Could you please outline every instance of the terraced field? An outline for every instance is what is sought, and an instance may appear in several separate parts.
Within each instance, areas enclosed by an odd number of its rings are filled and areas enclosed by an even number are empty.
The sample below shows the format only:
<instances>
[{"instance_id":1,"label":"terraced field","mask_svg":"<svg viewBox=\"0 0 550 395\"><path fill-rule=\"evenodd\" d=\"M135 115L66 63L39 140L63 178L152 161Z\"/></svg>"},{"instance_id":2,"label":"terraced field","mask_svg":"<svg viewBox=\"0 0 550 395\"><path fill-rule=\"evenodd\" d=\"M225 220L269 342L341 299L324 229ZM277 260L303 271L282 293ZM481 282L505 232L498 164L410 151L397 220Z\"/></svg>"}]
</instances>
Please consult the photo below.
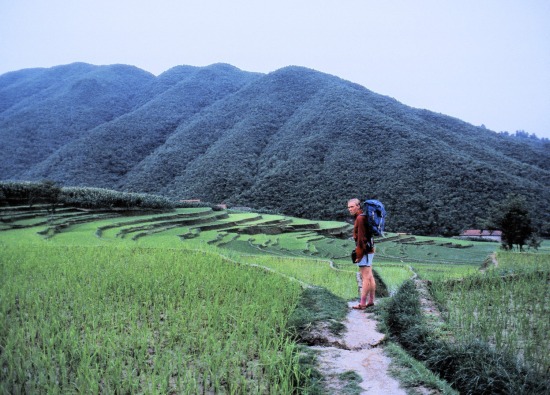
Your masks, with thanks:
<instances>
[{"instance_id":1,"label":"terraced field","mask_svg":"<svg viewBox=\"0 0 550 395\"><path fill-rule=\"evenodd\" d=\"M305 220L286 216L197 207L169 211L89 210L62 206L53 212L46 206L3 208L0 212L1 312L0 332L9 344L0 355L0 363L6 367L0 374L0 392L48 393L60 387L80 392L147 392L154 387L157 393L295 393L304 385L310 385L307 373L301 371L296 345L287 332L287 321L305 288L325 289L343 303L357 297L356 268L348 257L354 246L349 223ZM459 285L472 273L478 273L490 255L498 248L498 244L398 234L388 234L376 241L375 271L381 284L377 291L393 293L412 276L433 280L454 278ZM439 282L443 300L447 299L447 282ZM460 302L467 299L454 290ZM545 366L547 360L541 359L537 366ZM547 292L547 285L541 284L541 292ZM21 311L28 319L21 320Z\"/></svg>"},{"instance_id":2,"label":"terraced field","mask_svg":"<svg viewBox=\"0 0 550 395\"><path fill-rule=\"evenodd\" d=\"M0 213L0 231L13 230L4 235L3 240L17 241L17 230L35 234L37 240L47 240L55 244L99 245L117 243L131 243L141 246L200 249L208 247L220 249L226 254L234 254L238 256L263 255L291 258L310 258L323 261L338 270L355 272L355 266L350 263L349 255L355 243L350 239L351 227L348 223L331 221L314 221L283 216L226 210L217 211L203 207L178 209L168 212L144 212L101 210L87 210L68 207L57 208L53 214L47 207L36 206L31 209L27 207L15 207L3 209ZM478 270L489 254L495 250L496 244L414 236L401 234L389 234L376 240L376 270L385 281L391 292L416 271L427 277L434 276L460 276L469 271Z\"/></svg>"}]
</instances>

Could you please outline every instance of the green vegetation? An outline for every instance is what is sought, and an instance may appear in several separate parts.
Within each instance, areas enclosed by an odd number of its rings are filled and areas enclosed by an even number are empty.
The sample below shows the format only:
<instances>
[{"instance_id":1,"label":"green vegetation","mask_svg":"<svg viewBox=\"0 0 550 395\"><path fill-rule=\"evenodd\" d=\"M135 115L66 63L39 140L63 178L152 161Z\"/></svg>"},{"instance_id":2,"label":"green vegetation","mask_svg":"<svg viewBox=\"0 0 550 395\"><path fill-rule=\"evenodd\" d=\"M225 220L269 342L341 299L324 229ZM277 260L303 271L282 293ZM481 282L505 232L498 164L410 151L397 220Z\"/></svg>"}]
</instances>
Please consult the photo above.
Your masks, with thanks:
<instances>
[{"instance_id":1,"label":"green vegetation","mask_svg":"<svg viewBox=\"0 0 550 395\"><path fill-rule=\"evenodd\" d=\"M345 300L336 296L323 288L317 287L309 287L304 290L301 296L300 302L294 311L289 321L289 325L294 337L304 343L308 343L311 328L317 324L322 323L326 323L330 331L335 334L341 333L343 326L342 321L346 316L348 308Z\"/></svg>"},{"instance_id":2,"label":"green vegetation","mask_svg":"<svg viewBox=\"0 0 550 395\"><path fill-rule=\"evenodd\" d=\"M261 249L255 248L259 260L240 259L238 252L225 249L223 253L214 246L231 228L242 230L243 221L258 225L279 223L286 228L293 220L279 216L218 212L203 207L178 209L169 212L139 215L136 211L107 213L64 207L53 213L38 206L30 211L27 206L1 211L4 232L0 233L2 282L0 287L2 304L0 337L8 350L0 355L2 365L8 368L2 372L2 392L51 392L58 388L64 391L190 393L205 391L236 393L291 393L302 387L304 393L318 384L309 373L295 340L302 327L309 327L317 321L331 321L336 334L347 307L344 301L321 288L302 291L303 279L316 286L316 279L299 273L302 281L290 281L284 270L266 270L270 262L262 260ZM296 234L304 244L314 237L298 230ZM343 224L316 225L320 233ZM145 232L145 236L135 239L128 237L135 231ZM299 229L312 221L297 220L294 225ZM180 235L195 231L197 236L188 240ZM56 232L43 232L54 224L59 226ZM312 269L322 264L329 268L328 261L318 262ZM319 313L314 313L313 305L318 306ZM301 299L301 309L294 309ZM344 283L335 288L345 289Z\"/></svg>"},{"instance_id":3,"label":"green vegetation","mask_svg":"<svg viewBox=\"0 0 550 395\"><path fill-rule=\"evenodd\" d=\"M67 187L61 188L51 181L44 181L40 182L0 182L0 207L12 205L18 206L28 205L30 209L37 203L54 212L59 204L74 207L102 209L108 208L137 209L170 209L176 206L174 202L164 197L140 193L124 193L102 188ZM23 210L21 206L16 210Z\"/></svg>"},{"instance_id":4,"label":"green vegetation","mask_svg":"<svg viewBox=\"0 0 550 395\"><path fill-rule=\"evenodd\" d=\"M389 293L392 294L396 292L403 282L413 277L414 273L411 266L402 264L389 263L381 262L375 270L380 276L382 278Z\"/></svg>"},{"instance_id":5,"label":"green vegetation","mask_svg":"<svg viewBox=\"0 0 550 395\"><path fill-rule=\"evenodd\" d=\"M499 266L490 269L484 274L466 276L459 281L444 281L434 282L432 286L433 293L444 308L446 320L451 328L456 339L460 341L466 341L473 338L492 345L498 350L513 355L517 355L522 363L542 373L550 371L550 345L548 341L550 330L550 288L548 284L550 277L550 263L547 255L527 254L516 254L500 252L498 256Z\"/></svg>"},{"instance_id":6,"label":"green vegetation","mask_svg":"<svg viewBox=\"0 0 550 395\"><path fill-rule=\"evenodd\" d=\"M488 343L474 337L463 340L458 339L452 340L446 335L439 334L429 325L426 317L422 312L419 294L413 280L408 280L400 289L390 301L386 317L386 323L392 336L416 359L422 362L431 370L450 383L453 387L464 393L489 394L495 393L516 394L548 394L549 386L547 379L547 373L536 370L518 360L515 355L501 349L496 349ZM548 338L544 344L548 346Z\"/></svg>"},{"instance_id":7,"label":"green vegetation","mask_svg":"<svg viewBox=\"0 0 550 395\"><path fill-rule=\"evenodd\" d=\"M0 297L1 393L52 392L56 386L69 392L121 392L322 393L322 378L315 370L315 358L300 345L316 342L307 332L321 326L339 335L349 300L357 297L356 267L350 262L350 225L336 221L314 221L279 215L213 209L209 207L178 208L163 211L105 210L60 206L53 212L48 205L9 207L0 212ZM472 392L537 393L543 386L541 377L549 365L543 350L547 349L549 243L543 242L536 254L498 252L498 267L487 264L498 244L394 234L378 239L375 270L381 295L387 290L394 296L381 301L376 311L383 315L388 332L415 360L402 355L397 344L388 343L405 368L416 372L408 385L422 385L452 394L442 381L420 369L420 364L433 370L461 392ZM417 292L408 280L415 275L430 280L446 321L438 327L421 313ZM356 376L345 374L350 394L357 390Z\"/></svg>"},{"instance_id":8,"label":"green vegetation","mask_svg":"<svg viewBox=\"0 0 550 395\"><path fill-rule=\"evenodd\" d=\"M511 194L509 194L506 200L498 206L494 208L495 212L492 226L493 228L502 230L502 244L505 249L512 250L515 244L521 252L524 245L529 244L537 248L540 243L535 236L531 218L525 198ZM529 238L532 241L528 242Z\"/></svg>"},{"instance_id":9,"label":"green vegetation","mask_svg":"<svg viewBox=\"0 0 550 395\"><path fill-rule=\"evenodd\" d=\"M446 382L437 375L431 371L422 363L412 357L396 343L390 342L385 349L393 360L391 368L394 373L399 379L401 383L407 387L411 388L422 385L428 388L438 389L442 394L451 395L456 395L460 393L455 390Z\"/></svg>"},{"instance_id":10,"label":"green vegetation","mask_svg":"<svg viewBox=\"0 0 550 395\"><path fill-rule=\"evenodd\" d=\"M203 392L252 393L289 393L304 378L298 367L295 346L286 333L287 320L300 295L300 286L287 283L283 278L250 268L234 266L215 254L166 249L30 246L24 249L5 245L2 252L1 315L0 337L4 346L2 354L2 393L104 392L115 393L153 392L199 393Z\"/></svg>"},{"instance_id":11,"label":"green vegetation","mask_svg":"<svg viewBox=\"0 0 550 395\"><path fill-rule=\"evenodd\" d=\"M534 227L544 237L550 236L550 152L548 140L515 137L496 133L441 114L409 107L395 100L339 78L301 67L286 67L268 74L245 72L224 63L202 67L178 66L157 77L134 67L120 65L96 66L79 63L46 69L24 70L0 76L0 173L5 180L52 180L63 186L81 186L116 189L120 191L157 194L174 200L191 199L271 210L300 218L343 220L346 215L345 204L350 197L378 197L388 209L387 230L418 234L452 236L468 228L480 229L490 211L507 193L525 194Z\"/></svg>"},{"instance_id":12,"label":"green vegetation","mask_svg":"<svg viewBox=\"0 0 550 395\"><path fill-rule=\"evenodd\" d=\"M352 371L348 371L339 375L340 380L346 383L342 389L342 395L352 395L359 394L363 391L359 384L362 380L356 372Z\"/></svg>"}]
</instances>

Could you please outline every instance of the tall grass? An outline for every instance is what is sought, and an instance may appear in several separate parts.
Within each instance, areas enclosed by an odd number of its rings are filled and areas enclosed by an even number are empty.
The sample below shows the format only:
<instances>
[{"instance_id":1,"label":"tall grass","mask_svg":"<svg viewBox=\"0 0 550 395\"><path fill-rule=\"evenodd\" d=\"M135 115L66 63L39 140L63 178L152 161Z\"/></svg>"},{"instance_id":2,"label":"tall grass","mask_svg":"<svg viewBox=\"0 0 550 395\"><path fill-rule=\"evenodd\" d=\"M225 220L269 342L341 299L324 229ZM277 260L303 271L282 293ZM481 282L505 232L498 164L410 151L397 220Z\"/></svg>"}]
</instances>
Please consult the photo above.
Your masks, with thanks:
<instances>
[{"instance_id":1,"label":"tall grass","mask_svg":"<svg viewBox=\"0 0 550 395\"><path fill-rule=\"evenodd\" d=\"M427 317L423 314L419 293L414 281L406 281L390 301L385 312L385 322L392 336L415 358L424 362L426 366L448 382L461 393L470 394L548 394L550 389L547 372L535 371L531 365L525 365L518 361L515 354L496 349L488 343L473 337L462 336L450 339L435 332Z\"/></svg>"},{"instance_id":2,"label":"tall grass","mask_svg":"<svg viewBox=\"0 0 550 395\"><path fill-rule=\"evenodd\" d=\"M445 316L457 339L465 340L473 338L489 343L502 352L518 356L520 361L542 373L550 371L550 286L550 264L549 255L506 253L498 253L499 266L483 274L469 276L460 281L448 282L434 282L433 287L434 296L445 306Z\"/></svg>"},{"instance_id":3,"label":"tall grass","mask_svg":"<svg viewBox=\"0 0 550 395\"><path fill-rule=\"evenodd\" d=\"M3 244L0 257L0 393L63 393L70 392L103 393L295 393L304 377L299 371L295 346L286 332L287 320L299 298L300 286L285 279L253 268L229 264L215 254L169 249L27 245L25 249Z\"/></svg>"}]
</instances>

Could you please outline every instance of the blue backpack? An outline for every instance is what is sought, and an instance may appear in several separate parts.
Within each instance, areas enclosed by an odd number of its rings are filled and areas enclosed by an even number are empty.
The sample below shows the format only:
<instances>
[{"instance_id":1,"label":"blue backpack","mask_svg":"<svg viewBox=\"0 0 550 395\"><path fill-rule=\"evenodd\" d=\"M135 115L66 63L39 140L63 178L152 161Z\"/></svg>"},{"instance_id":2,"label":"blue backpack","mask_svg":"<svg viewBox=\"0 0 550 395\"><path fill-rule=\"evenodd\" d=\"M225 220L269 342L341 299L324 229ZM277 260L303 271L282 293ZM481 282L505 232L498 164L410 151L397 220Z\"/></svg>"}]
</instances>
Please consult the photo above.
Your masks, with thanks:
<instances>
[{"instance_id":1,"label":"blue backpack","mask_svg":"<svg viewBox=\"0 0 550 395\"><path fill-rule=\"evenodd\" d=\"M371 233L375 236L384 236L384 231L386 212L384 206L381 202L377 200L372 199L364 201L363 213L362 215L366 216L368 220L368 226Z\"/></svg>"}]
</instances>

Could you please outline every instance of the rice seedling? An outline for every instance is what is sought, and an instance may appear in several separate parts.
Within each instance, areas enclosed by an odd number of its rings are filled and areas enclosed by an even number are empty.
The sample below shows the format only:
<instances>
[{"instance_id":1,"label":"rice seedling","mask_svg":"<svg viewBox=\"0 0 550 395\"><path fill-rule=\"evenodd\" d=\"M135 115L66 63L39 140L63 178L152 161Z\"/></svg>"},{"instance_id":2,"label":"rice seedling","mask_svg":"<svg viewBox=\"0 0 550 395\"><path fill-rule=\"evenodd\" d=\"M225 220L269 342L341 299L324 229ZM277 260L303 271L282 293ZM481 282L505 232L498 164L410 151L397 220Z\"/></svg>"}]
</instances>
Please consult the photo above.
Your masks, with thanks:
<instances>
[{"instance_id":1,"label":"rice seedling","mask_svg":"<svg viewBox=\"0 0 550 395\"><path fill-rule=\"evenodd\" d=\"M254 268L230 264L215 254L167 249L114 247L56 246L43 244L38 246L27 245L25 249L5 244L1 251L0 278L1 311L0 342L3 346L0 356L2 367L0 393L101 392L194 393L207 392L226 393L292 393L303 379L298 372L295 346L286 333L286 322L302 291L298 284Z\"/></svg>"},{"instance_id":2,"label":"rice seedling","mask_svg":"<svg viewBox=\"0 0 550 395\"><path fill-rule=\"evenodd\" d=\"M325 288L334 294L348 300L357 297L356 271L354 266L351 271L336 270L332 269L329 261L284 257L262 256L243 256L239 258L241 261L266 267L274 270L279 273L295 278L308 284Z\"/></svg>"},{"instance_id":3,"label":"rice seedling","mask_svg":"<svg viewBox=\"0 0 550 395\"><path fill-rule=\"evenodd\" d=\"M550 340L547 335L550 331L550 288L548 284L550 276L550 259L549 255L506 253L498 253L499 266L482 274L466 276L459 281L438 281L433 284L433 294L445 309L445 316L457 339L477 339L488 343L505 353L517 356L522 363L541 372L548 372L550 368Z\"/></svg>"},{"instance_id":4,"label":"rice seedling","mask_svg":"<svg viewBox=\"0 0 550 395\"><path fill-rule=\"evenodd\" d=\"M411 269L421 278L432 281L451 279L458 279L475 274L480 272L480 264L455 264L433 263L427 263L415 262L410 264Z\"/></svg>"},{"instance_id":5,"label":"rice seedling","mask_svg":"<svg viewBox=\"0 0 550 395\"><path fill-rule=\"evenodd\" d=\"M28 228L0 232L1 365L0 392L34 392L259 393L287 393L306 392L297 347L287 332L287 321L301 294L300 282L321 287L345 301L357 297L356 268L348 259L354 241L326 237L318 230L344 229L348 224L292 219L285 216L229 212L227 218L218 217L210 208L178 209L170 213L101 219L92 216L47 240L36 233L45 225L31 227L47 218L42 214L29 219ZM415 273L434 282L434 292L446 309L450 328L456 328L457 336L473 335L505 350L513 350L527 363L547 370L548 362L539 355L548 351L548 342L538 335L548 332L548 288L516 270L520 266L540 275L547 258L539 252L535 258L525 258L528 254L499 255L499 267L483 276L478 270L488 253L494 251L495 244L468 242L467 248L448 248L449 239L410 237L411 242L397 243L403 237L390 235L377 243L375 269L391 293ZM163 221L174 215L194 215L203 222L194 225L166 226ZM477 323L494 319L496 323L484 330ZM498 284L502 276L508 276L504 287ZM518 317L521 312L530 317L508 319L507 315ZM524 289L529 289L539 298L530 297ZM523 294L515 287L523 281ZM116 237L124 229L129 236Z\"/></svg>"},{"instance_id":6,"label":"rice seedling","mask_svg":"<svg viewBox=\"0 0 550 395\"><path fill-rule=\"evenodd\" d=\"M403 283L405 281L411 278L414 274L410 266L405 264L383 262L378 264L375 261L374 265L374 269L380 276L383 280L385 284L390 295L394 294L397 290Z\"/></svg>"},{"instance_id":7,"label":"rice seedling","mask_svg":"<svg viewBox=\"0 0 550 395\"><path fill-rule=\"evenodd\" d=\"M546 394L550 388L546 371L536 371L534 365L518 360L515 354L499 349L487 342L471 336L442 337L435 332L429 320L423 313L418 289L414 281L406 281L394 296L388 303L388 307L384 313L386 325L390 332L413 357L425 363L428 368L435 372L461 393L541 394Z\"/></svg>"}]
</instances>

